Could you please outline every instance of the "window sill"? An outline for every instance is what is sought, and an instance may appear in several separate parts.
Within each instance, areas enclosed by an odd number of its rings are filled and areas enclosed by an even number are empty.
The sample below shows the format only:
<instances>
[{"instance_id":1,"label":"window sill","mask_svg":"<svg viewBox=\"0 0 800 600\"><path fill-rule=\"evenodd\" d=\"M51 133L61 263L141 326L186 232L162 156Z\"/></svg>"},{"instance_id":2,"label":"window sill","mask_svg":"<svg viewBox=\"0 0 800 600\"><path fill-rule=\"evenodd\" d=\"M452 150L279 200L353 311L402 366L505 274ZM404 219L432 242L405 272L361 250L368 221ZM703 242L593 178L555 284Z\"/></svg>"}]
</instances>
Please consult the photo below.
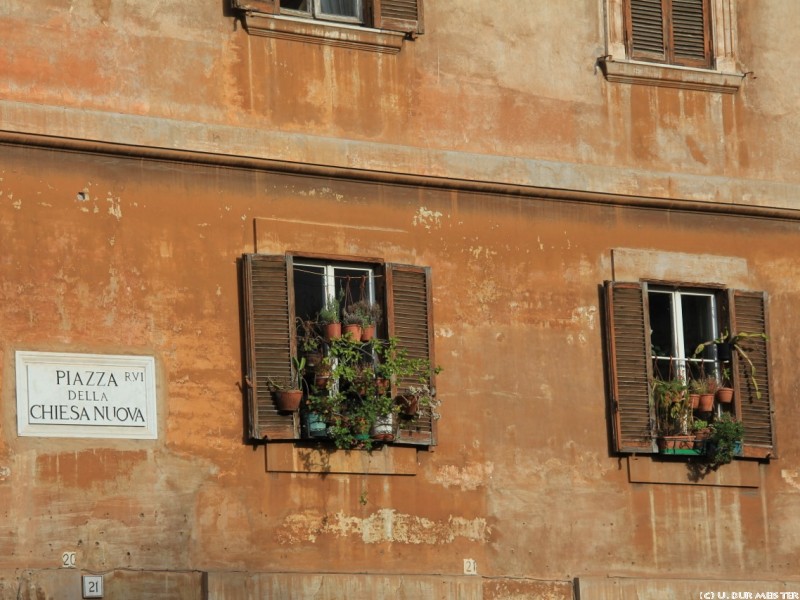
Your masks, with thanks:
<instances>
[{"instance_id":1,"label":"window sill","mask_svg":"<svg viewBox=\"0 0 800 600\"><path fill-rule=\"evenodd\" d=\"M761 479L758 461L736 460L704 476L699 476L692 472L686 460L672 460L668 458L659 459L655 454L654 458L636 457L627 457L629 482L636 483L680 484L750 488L759 488Z\"/></svg>"},{"instance_id":2,"label":"window sill","mask_svg":"<svg viewBox=\"0 0 800 600\"><path fill-rule=\"evenodd\" d=\"M598 61L605 77L609 82L635 84L731 94L736 93L740 88L745 78L745 74L733 73L728 73L699 69L630 61L617 61L607 57L602 57Z\"/></svg>"},{"instance_id":3,"label":"window sill","mask_svg":"<svg viewBox=\"0 0 800 600\"><path fill-rule=\"evenodd\" d=\"M283 16L248 13L244 17L246 30L252 35L361 50L381 53L396 54L400 51L405 35L402 33L373 29L333 22L323 22Z\"/></svg>"},{"instance_id":4,"label":"window sill","mask_svg":"<svg viewBox=\"0 0 800 600\"><path fill-rule=\"evenodd\" d=\"M266 472L363 474L398 475L416 475L417 465L417 449L408 447L384 446L371 451L361 450L340 450L315 446L304 446L287 443L266 444Z\"/></svg>"}]
</instances>

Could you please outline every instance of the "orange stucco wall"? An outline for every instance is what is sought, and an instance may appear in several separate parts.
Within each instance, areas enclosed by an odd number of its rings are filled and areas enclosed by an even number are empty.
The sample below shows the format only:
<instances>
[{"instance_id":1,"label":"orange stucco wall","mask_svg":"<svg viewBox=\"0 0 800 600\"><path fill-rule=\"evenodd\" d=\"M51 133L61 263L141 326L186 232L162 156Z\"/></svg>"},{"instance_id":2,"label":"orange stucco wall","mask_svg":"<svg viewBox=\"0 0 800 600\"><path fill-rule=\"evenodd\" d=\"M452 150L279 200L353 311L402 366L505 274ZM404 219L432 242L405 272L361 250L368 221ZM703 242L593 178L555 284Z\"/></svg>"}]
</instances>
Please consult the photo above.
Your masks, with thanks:
<instances>
[{"instance_id":1,"label":"orange stucco wall","mask_svg":"<svg viewBox=\"0 0 800 600\"><path fill-rule=\"evenodd\" d=\"M486 2L425 3L426 33L391 55L250 35L228 2L12 1L0 4L0 283L0 597L75 598L82 573L104 574L107 598L528 598L662 597L705 592L800 592L800 479L793 355L800 290L796 97L796 35L783 25L799 18L797 2L737 2L739 71L752 72L735 95L607 82L595 62L605 49L603 1L517 3L508 11ZM246 442L239 259L253 251L280 254L288 251L374 257L432 268L436 362L444 368L436 383L443 403L436 449L419 451L400 474L286 472L269 469L266 446ZM685 466L611 452L601 286L618 271L649 273L652 256L701 280L768 292L777 453L769 462L738 460L701 482ZM157 366L158 440L57 439L17 436L15 352L20 350L154 356ZM61 568L64 552L76 552L76 569Z\"/></svg>"}]
</instances>

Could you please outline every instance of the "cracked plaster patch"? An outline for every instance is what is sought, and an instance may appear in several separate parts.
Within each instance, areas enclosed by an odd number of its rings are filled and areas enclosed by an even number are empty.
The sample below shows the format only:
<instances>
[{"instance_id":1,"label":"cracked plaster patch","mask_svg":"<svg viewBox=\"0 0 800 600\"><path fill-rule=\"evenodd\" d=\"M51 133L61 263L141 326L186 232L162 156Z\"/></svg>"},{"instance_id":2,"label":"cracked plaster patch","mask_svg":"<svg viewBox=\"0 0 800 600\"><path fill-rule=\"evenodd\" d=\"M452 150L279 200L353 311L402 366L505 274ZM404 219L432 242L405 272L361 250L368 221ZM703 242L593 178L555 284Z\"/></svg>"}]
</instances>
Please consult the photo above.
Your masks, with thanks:
<instances>
[{"instance_id":1,"label":"cracked plaster patch","mask_svg":"<svg viewBox=\"0 0 800 600\"><path fill-rule=\"evenodd\" d=\"M485 541L490 532L485 520L481 518L470 519L450 516L447 521L436 521L412 515L398 513L393 509L382 509L365 518L345 515L342 511L334 514L321 514L315 511L307 511L288 516L277 532L277 538L281 544L294 544L314 542L322 535L332 535L338 537L354 536L369 544L389 542L412 544L433 544L452 543L457 537L475 541Z\"/></svg>"}]
</instances>

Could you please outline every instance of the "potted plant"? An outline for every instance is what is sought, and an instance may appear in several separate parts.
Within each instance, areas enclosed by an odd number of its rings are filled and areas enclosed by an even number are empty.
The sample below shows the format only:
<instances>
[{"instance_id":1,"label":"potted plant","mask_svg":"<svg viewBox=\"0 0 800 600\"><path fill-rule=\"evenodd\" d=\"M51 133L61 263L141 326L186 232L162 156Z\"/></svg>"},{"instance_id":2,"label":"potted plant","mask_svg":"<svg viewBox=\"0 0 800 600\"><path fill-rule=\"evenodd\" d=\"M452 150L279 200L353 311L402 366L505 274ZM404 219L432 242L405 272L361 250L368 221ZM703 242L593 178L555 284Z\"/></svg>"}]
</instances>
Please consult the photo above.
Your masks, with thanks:
<instances>
[{"instance_id":1,"label":"potted plant","mask_svg":"<svg viewBox=\"0 0 800 600\"><path fill-rule=\"evenodd\" d=\"M318 321L323 330L324 338L329 341L341 337L342 331L340 312L340 301L336 298L332 297L327 300L325 304L319 312L318 317Z\"/></svg>"},{"instance_id":2,"label":"potted plant","mask_svg":"<svg viewBox=\"0 0 800 600\"><path fill-rule=\"evenodd\" d=\"M731 381L730 368L726 366L723 370L722 385L717 388L715 397L716 401L725 404L731 403L733 398L734 392L733 388L730 384Z\"/></svg>"},{"instance_id":3,"label":"potted plant","mask_svg":"<svg viewBox=\"0 0 800 600\"><path fill-rule=\"evenodd\" d=\"M310 369L315 369L322 359L321 339L317 331L317 323L312 320L305 320L298 317L296 319L297 328L298 350L306 359L306 366Z\"/></svg>"},{"instance_id":4,"label":"potted plant","mask_svg":"<svg viewBox=\"0 0 800 600\"><path fill-rule=\"evenodd\" d=\"M691 402L688 397L686 384L679 378L666 379L656 378L651 385L653 401L656 409L657 444L661 453L675 453L675 450L693 449L693 436L690 432L691 414Z\"/></svg>"},{"instance_id":5,"label":"potted plant","mask_svg":"<svg viewBox=\"0 0 800 600\"><path fill-rule=\"evenodd\" d=\"M693 358L699 356L705 349L708 345L714 345L720 348L724 347L728 350L736 351L746 362L749 368L749 380L758 399L761 399L761 394L756 376L756 368L743 346L748 340L757 338L766 341L769 337L763 332L740 332L734 335L729 334L727 330L716 338L699 344L693 354ZM728 352L727 360L731 360ZM731 381L728 377L727 381Z\"/></svg>"},{"instance_id":6,"label":"potted plant","mask_svg":"<svg viewBox=\"0 0 800 600\"><path fill-rule=\"evenodd\" d=\"M303 383L304 385L303 372L306 365L306 361L305 357L298 358L293 356L292 361L292 374L289 381L284 385L276 382L270 378L270 383L272 387L277 409L284 412L293 412L298 410L303 396Z\"/></svg>"},{"instance_id":7,"label":"potted plant","mask_svg":"<svg viewBox=\"0 0 800 600\"><path fill-rule=\"evenodd\" d=\"M711 424L708 444L709 468L715 469L724 464L730 463L734 456L741 454L744 434L744 425L729 413L725 413Z\"/></svg>"},{"instance_id":8,"label":"potted plant","mask_svg":"<svg viewBox=\"0 0 800 600\"><path fill-rule=\"evenodd\" d=\"M711 375L697 379L691 380L689 386L690 391L698 395L698 404L695 408L701 412L709 412L713 410L715 394L718 385L715 377Z\"/></svg>"},{"instance_id":9,"label":"potted plant","mask_svg":"<svg viewBox=\"0 0 800 600\"><path fill-rule=\"evenodd\" d=\"M345 309L342 319L342 334L346 336L350 336L353 340L360 341L362 334L362 321L360 316L353 312L347 312Z\"/></svg>"},{"instance_id":10,"label":"potted plant","mask_svg":"<svg viewBox=\"0 0 800 600\"><path fill-rule=\"evenodd\" d=\"M361 325L361 335L360 339L365 342L370 340L374 337L377 326L382 314L381 306L376 303L371 303L366 300L360 300L344 308L344 319L346 323L351 323Z\"/></svg>"},{"instance_id":11,"label":"potted plant","mask_svg":"<svg viewBox=\"0 0 800 600\"><path fill-rule=\"evenodd\" d=\"M694 447L698 454L703 454L705 451L706 445L711 432L708 422L702 419L693 419L692 428L694 435Z\"/></svg>"}]
</instances>

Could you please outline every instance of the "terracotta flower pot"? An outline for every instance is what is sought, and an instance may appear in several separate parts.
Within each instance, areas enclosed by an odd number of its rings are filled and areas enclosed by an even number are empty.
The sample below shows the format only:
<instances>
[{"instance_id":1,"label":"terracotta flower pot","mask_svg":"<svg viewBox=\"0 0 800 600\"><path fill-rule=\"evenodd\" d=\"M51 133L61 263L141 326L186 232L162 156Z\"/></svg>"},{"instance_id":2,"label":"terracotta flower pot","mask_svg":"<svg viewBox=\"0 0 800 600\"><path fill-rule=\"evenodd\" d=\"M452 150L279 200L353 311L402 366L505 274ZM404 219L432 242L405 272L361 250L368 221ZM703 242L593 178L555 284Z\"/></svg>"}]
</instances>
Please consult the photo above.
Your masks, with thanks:
<instances>
[{"instance_id":1,"label":"terracotta flower pot","mask_svg":"<svg viewBox=\"0 0 800 600\"><path fill-rule=\"evenodd\" d=\"M709 412L713 410L714 400L714 394L701 394L699 398L699 405L698 409L702 412Z\"/></svg>"},{"instance_id":2,"label":"terracotta flower pot","mask_svg":"<svg viewBox=\"0 0 800 600\"><path fill-rule=\"evenodd\" d=\"M364 342L370 341L374 337L376 328L374 324L362 327L361 337L361 341Z\"/></svg>"},{"instance_id":3,"label":"terracotta flower pot","mask_svg":"<svg viewBox=\"0 0 800 600\"><path fill-rule=\"evenodd\" d=\"M691 407L693 410L699 408L700 394L691 393L689 396L691 404Z\"/></svg>"},{"instance_id":4,"label":"terracotta flower pot","mask_svg":"<svg viewBox=\"0 0 800 600\"><path fill-rule=\"evenodd\" d=\"M721 387L716 392L716 400L721 403L728 403L732 402L734 391L732 388L726 387Z\"/></svg>"},{"instance_id":5,"label":"terracotta flower pot","mask_svg":"<svg viewBox=\"0 0 800 600\"><path fill-rule=\"evenodd\" d=\"M293 412L298 410L303 396L302 390L283 390L275 393L276 406L279 411L288 412Z\"/></svg>"},{"instance_id":6,"label":"terracotta flower pot","mask_svg":"<svg viewBox=\"0 0 800 600\"><path fill-rule=\"evenodd\" d=\"M331 341L329 340L340 338L342 334L342 327L341 323L328 323L323 326L323 334L326 340Z\"/></svg>"},{"instance_id":7,"label":"terracotta flower pot","mask_svg":"<svg viewBox=\"0 0 800 600\"><path fill-rule=\"evenodd\" d=\"M348 335L352 336L353 340L361 340L362 334L362 329L361 325L355 324L343 325L342 332L344 336Z\"/></svg>"}]
</instances>

